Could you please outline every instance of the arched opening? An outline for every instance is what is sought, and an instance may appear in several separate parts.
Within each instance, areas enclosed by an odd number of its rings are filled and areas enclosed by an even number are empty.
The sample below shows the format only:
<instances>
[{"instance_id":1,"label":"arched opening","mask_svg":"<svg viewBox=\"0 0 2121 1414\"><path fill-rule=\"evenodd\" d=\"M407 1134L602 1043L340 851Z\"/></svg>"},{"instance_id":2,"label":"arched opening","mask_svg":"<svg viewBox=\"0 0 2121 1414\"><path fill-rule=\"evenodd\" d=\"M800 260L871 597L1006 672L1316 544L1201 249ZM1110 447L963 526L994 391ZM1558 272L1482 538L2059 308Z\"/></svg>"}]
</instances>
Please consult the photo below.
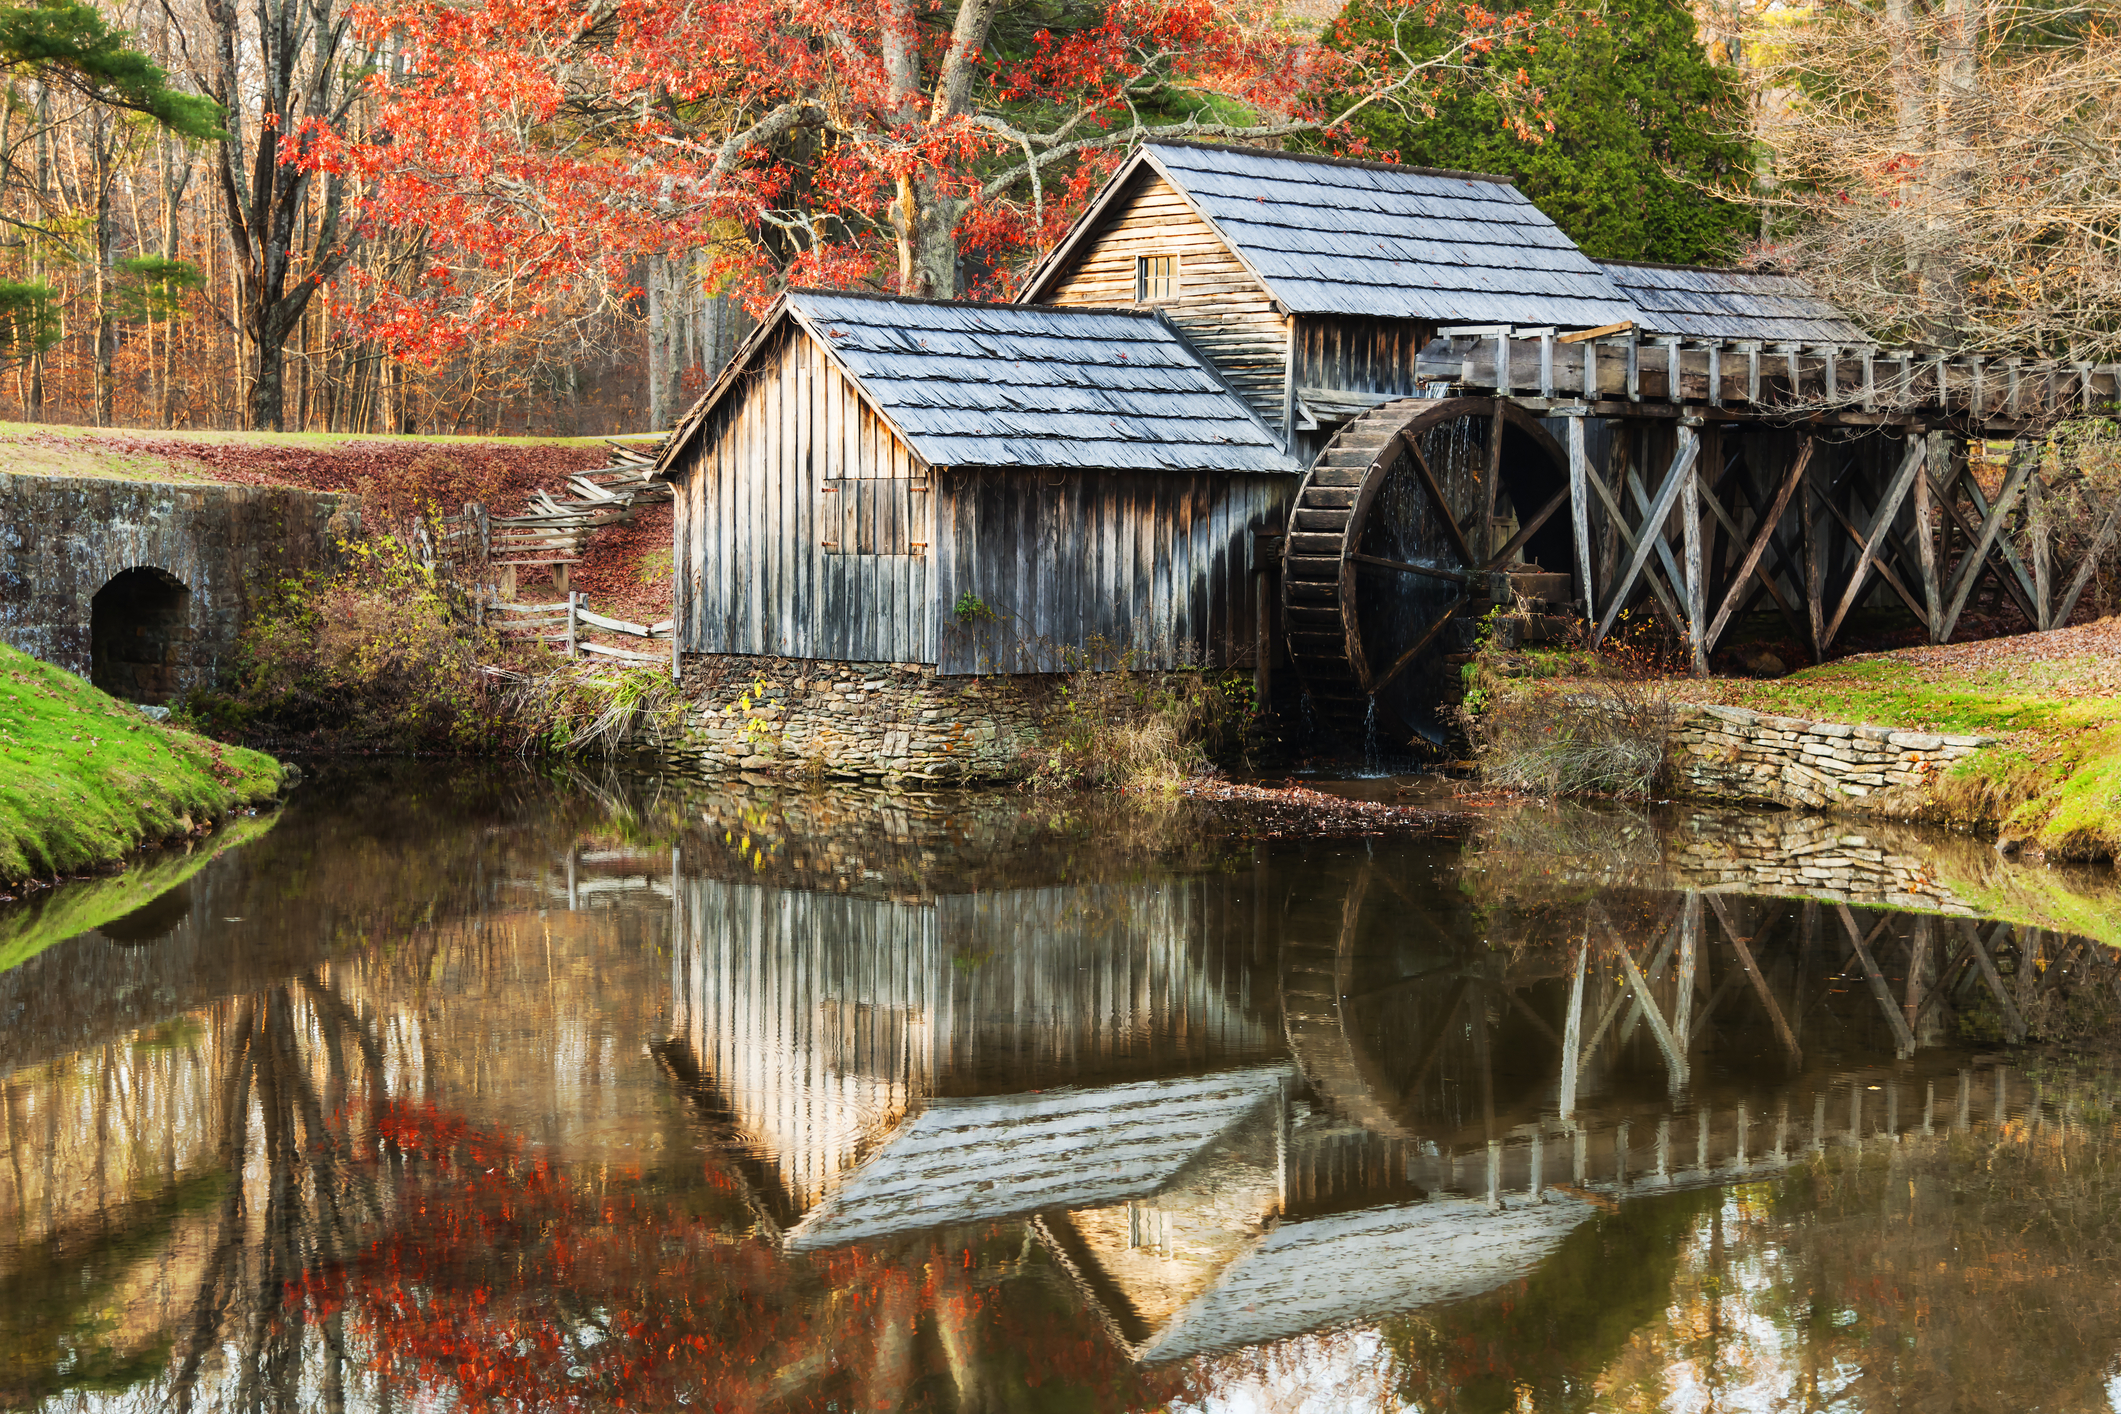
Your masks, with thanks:
<instances>
[{"instance_id":1,"label":"arched opening","mask_svg":"<svg viewBox=\"0 0 2121 1414\"><path fill-rule=\"evenodd\" d=\"M92 599L91 646L91 681L105 692L127 700L152 705L167 702L180 689L179 674L190 635L189 590L173 576L159 569L141 567L124 570L105 584Z\"/></svg>"}]
</instances>

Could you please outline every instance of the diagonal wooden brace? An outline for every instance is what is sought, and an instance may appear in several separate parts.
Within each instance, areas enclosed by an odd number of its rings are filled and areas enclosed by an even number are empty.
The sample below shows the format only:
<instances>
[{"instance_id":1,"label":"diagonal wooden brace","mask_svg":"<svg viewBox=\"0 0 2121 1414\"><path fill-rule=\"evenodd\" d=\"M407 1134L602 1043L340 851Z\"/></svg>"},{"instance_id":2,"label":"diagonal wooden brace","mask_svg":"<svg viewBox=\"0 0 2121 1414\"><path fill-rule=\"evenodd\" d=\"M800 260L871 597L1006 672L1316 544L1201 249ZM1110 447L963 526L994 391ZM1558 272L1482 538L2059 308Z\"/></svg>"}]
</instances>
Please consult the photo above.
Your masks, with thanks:
<instances>
[{"instance_id":1,"label":"diagonal wooden brace","mask_svg":"<svg viewBox=\"0 0 2121 1414\"><path fill-rule=\"evenodd\" d=\"M1663 543L1663 526L1679 496L1686 479L1692 475L1700 444L1698 431L1682 424L1678 429L1678 444L1670 470L1643 524L1643 532L1635 547L1627 568L1616 584L1607 608L1592 636L1590 647L1596 648L1610 631L1648 560L1653 545Z\"/></svg>"},{"instance_id":2,"label":"diagonal wooden brace","mask_svg":"<svg viewBox=\"0 0 2121 1414\"><path fill-rule=\"evenodd\" d=\"M1762 518L1726 596L1704 637L1704 652L1712 651L1736 608L1750 577L1757 575L1779 605L1782 601L1770 578L1760 567L1762 558L1809 466L1817 443L1808 437L1767 514Z\"/></svg>"},{"instance_id":3,"label":"diagonal wooden brace","mask_svg":"<svg viewBox=\"0 0 2121 1414\"><path fill-rule=\"evenodd\" d=\"M1824 631L1822 648L1831 644L1848 613L1860 597L1881 546L1926 457L1927 438L1912 438L1901 467L1873 520L1871 529L1839 605Z\"/></svg>"}]
</instances>

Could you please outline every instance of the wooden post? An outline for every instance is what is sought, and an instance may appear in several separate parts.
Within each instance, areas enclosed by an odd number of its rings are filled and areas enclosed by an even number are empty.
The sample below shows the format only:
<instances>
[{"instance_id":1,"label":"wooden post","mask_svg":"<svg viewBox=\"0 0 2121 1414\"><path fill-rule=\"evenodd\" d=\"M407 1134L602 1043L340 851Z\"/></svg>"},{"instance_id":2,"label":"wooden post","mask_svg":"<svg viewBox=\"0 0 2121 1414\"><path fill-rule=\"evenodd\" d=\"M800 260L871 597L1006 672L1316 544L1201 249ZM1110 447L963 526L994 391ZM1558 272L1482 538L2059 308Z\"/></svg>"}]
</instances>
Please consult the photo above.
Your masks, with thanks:
<instances>
[{"instance_id":1,"label":"wooden post","mask_svg":"<svg viewBox=\"0 0 2121 1414\"><path fill-rule=\"evenodd\" d=\"M566 609L565 656L571 659L577 655L577 626L575 594L570 590L565 596Z\"/></svg>"},{"instance_id":2,"label":"wooden post","mask_svg":"<svg viewBox=\"0 0 2121 1414\"><path fill-rule=\"evenodd\" d=\"M1561 1061L1563 1070L1560 1079L1559 1116L1565 1122L1573 1122L1581 1051L1583 1010L1588 960L1587 926L1585 942L1580 947L1571 990L1569 1008L1565 1024Z\"/></svg>"},{"instance_id":3,"label":"wooden post","mask_svg":"<svg viewBox=\"0 0 2121 1414\"><path fill-rule=\"evenodd\" d=\"M514 602L517 596L517 582L516 567L511 564L502 566L498 591L500 599L505 602Z\"/></svg>"},{"instance_id":4,"label":"wooden post","mask_svg":"<svg viewBox=\"0 0 2121 1414\"><path fill-rule=\"evenodd\" d=\"M1931 501L1931 465L1947 454L1941 446L1944 434L1932 433L1930 454L1918 468L1914 488L1914 526L1926 613L1929 643L1940 643L1943 605L1938 576L1938 559Z\"/></svg>"},{"instance_id":5,"label":"wooden post","mask_svg":"<svg viewBox=\"0 0 2121 1414\"><path fill-rule=\"evenodd\" d=\"M564 563L559 563L552 566L553 579L556 591L564 595L571 593L571 566Z\"/></svg>"},{"instance_id":6,"label":"wooden post","mask_svg":"<svg viewBox=\"0 0 2121 1414\"><path fill-rule=\"evenodd\" d=\"M2027 479L2026 491L2028 514L2028 529L2032 542L2033 568L2033 601L2036 611L2036 629L2045 632L2054 626L2051 615L2050 555L2048 541L2048 528L2043 485L2037 469Z\"/></svg>"},{"instance_id":7,"label":"wooden post","mask_svg":"<svg viewBox=\"0 0 2121 1414\"><path fill-rule=\"evenodd\" d=\"M1586 409L1568 409L1569 491L1579 583L1585 618L1596 621L1595 593L1591 570L1587 455L1584 424Z\"/></svg>"},{"instance_id":8,"label":"wooden post","mask_svg":"<svg viewBox=\"0 0 2121 1414\"><path fill-rule=\"evenodd\" d=\"M1482 521L1477 533L1477 542L1479 546L1479 563L1484 565L1493 559L1498 548L1494 524L1499 492L1500 467L1505 425L1502 403L1499 399L1490 425L1487 464L1483 475L1482 496Z\"/></svg>"},{"instance_id":9,"label":"wooden post","mask_svg":"<svg viewBox=\"0 0 2121 1414\"><path fill-rule=\"evenodd\" d=\"M1707 676L1708 667L1705 643L1706 618L1700 519L1700 477L1698 458L1686 474L1682 488L1682 533L1684 549L1684 571L1687 626L1691 652L1693 676ZM1699 438L1698 420L1688 419L1682 423L1681 436Z\"/></svg>"}]
</instances>

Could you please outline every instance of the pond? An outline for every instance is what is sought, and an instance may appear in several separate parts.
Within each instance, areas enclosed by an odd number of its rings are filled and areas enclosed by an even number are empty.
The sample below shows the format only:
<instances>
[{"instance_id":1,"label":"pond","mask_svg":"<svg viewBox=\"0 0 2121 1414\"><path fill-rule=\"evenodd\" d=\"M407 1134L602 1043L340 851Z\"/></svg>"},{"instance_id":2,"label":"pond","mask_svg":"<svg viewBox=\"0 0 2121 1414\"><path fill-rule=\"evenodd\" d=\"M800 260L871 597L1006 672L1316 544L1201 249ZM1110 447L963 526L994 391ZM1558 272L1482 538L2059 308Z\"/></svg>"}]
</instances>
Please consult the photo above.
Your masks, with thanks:
<instances>
[{"instance_id":1,"label":"pond","mask_svg":"<svg viewBox=\"0 0 2121 1414\"><path fill-rule=\"evenodd\" d=\"M2121 982L2102 924L2110 882L2013 871L1974 841L1785 815L1533 809L1415 813L1374 834L1194 802L1123 806L1005 794L912 796L513 774L325 768L279 814L207 849L35 896L0 913L0 1407L64 1409L1392 1410L2113 1410L2121 1399L2121 1142L2108 1052Z\"/></svg>"}]
</instances>

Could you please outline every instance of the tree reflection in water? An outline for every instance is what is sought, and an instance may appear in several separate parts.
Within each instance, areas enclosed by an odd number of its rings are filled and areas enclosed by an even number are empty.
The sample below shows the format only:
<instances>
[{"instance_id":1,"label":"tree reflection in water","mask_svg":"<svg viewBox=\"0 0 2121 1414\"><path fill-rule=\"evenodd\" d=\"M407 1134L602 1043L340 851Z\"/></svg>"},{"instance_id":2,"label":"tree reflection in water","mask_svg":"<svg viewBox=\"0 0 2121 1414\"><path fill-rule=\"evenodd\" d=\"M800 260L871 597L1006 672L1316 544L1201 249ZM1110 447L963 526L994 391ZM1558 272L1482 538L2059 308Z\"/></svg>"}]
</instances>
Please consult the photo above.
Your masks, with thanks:
<instances>
[{"instance_id":1,"label":"tree reflection in water","mask_svg":"<svg viewBox=\"0 0 2121 1414\"><path fill-rule=\"evenodd\" d=\"M1631 855L1552 883L1498 847L1401 841L1209 851L1181 822L1138 822L1134 845L993 809L972 839L961 804L893 823L836 795L716 817L678 843L525 799L349 839L297 810L263 842L197 872L194 907L162 937L59 945L1 978L0 1175L0 1407L136 1410L681 1408L1342 1410L2103 1409L2121 1345L2113 1078L2000 1043L2108 1027L2121 976L2089 941L1882 905L1674 890ZM1452 1244L1496 1257L1458 1285L1436 1279ZM1054 1137L1053 1165L1001 1163Z\"/></svg>"},{"instance_id":2,"label":"tree reflection in water","mask_svg":"<svg viewBox=\"0 0 2121 1414\"><path fill-rule=\"evenodd\" d=\"M287 1289L288 1304L335 1343L342 1330L379 1384L406 1394L447 1394L453 1407L470 1409L659 1408L982 1408L1005 1390L1061 1385L1104 1410L1158 1405L1185 1390L1183 1372L1140 1373L1068 1309L1057 1284L1040 1281L1021 1227L937 1234L889 1247L848 1249L816 1260L784 1259L755 1237L736 1184L710 1162L687 1191L639 1172L568 1175L512 1140L432 1109L395 1103L378 1113L374 1140L354 1168L387 1179L400 1221L382 1224L347 1262L315 1265Z\"/></svg>"}]
</instances>

